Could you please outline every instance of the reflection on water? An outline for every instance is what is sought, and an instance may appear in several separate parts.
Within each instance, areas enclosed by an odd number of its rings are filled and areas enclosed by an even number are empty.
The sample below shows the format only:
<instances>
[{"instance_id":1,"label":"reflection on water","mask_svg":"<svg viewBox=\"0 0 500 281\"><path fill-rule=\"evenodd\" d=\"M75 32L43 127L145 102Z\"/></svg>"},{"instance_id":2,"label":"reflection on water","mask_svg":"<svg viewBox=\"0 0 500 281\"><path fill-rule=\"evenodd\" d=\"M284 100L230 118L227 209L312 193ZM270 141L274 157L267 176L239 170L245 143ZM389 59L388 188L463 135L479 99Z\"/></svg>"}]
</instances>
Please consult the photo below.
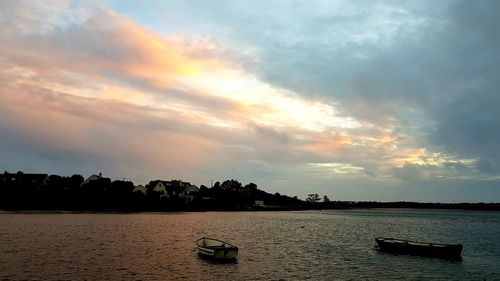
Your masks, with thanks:
<instances>
[{"instance_id":1,"label":"reflection on water","mask_svg":"<svg viewBox=\"0 0 500 281\"><path fill-rule=\"evenodd\" d=\"M101 280L105 279L140 280L365 280L466 280L486 278L490 280L500 279L500 213L444 211L384 210L365 211L271 212L221 212L149 214L0 214L0 280L30 279L35 280ZM459 262L411 256L400 256L382 253L374 250L374 237L378 235L428 241L464 244L463 260ZM223 264L201 258L197 255L195 241L202 236L216 237L238 246L240 250L237 262Z\"/></svg>"}]
</instances>

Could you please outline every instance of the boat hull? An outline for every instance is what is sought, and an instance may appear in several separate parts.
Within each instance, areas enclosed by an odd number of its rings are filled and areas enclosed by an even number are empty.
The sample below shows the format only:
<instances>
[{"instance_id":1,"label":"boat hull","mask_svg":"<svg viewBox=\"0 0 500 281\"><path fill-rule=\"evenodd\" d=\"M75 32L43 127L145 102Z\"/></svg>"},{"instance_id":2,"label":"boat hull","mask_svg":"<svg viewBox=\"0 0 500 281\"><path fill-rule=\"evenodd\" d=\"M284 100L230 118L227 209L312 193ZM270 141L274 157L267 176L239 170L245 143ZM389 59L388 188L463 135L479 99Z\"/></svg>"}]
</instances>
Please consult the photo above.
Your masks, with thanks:
<instances>
[{"instance_id":1,"label":"boat hull","mask_svg":"<svg viewBox=\"0 0 500 281\"><path fill-rule=\"evenodd\" d=\"M461 259L461 252L464 246L460 244L448 244L432 243L413 241L389 238L377 237L375 240L380 250L385 252L401 254L405 254L423 256L436 257L448 259Z\"/></svg>"},{"instance_id":2,"label":"boat hull","mask_svg":"<svg viewBox=\"0 0 500 281\"><path fill-rule=\"evenodd\" d=\"M238 254L238 247L235 246L223 241L211 238L203 237L196 241L197 248L198 254L204 257L219 260L233 260L237 258Z\"/></svg>"}]
</instances>

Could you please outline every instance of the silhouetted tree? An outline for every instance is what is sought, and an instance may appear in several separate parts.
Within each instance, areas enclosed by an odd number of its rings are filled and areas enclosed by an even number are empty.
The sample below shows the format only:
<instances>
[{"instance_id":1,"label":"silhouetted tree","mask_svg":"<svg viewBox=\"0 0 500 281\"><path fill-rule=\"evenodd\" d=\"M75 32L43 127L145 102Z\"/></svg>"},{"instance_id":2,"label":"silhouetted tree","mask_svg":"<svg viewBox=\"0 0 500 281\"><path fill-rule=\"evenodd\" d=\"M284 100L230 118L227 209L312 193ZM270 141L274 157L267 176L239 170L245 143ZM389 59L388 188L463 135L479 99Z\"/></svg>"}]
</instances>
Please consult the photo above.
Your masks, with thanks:
<instances>
[{"instance_id":1,"label":"silhouetted tree","mask_svg":"<svg viewBox=\"0 0 500 281\"><path fill-rule=\"evenodd\" d=\"M306 199L307 202L314 203L319 202L321 200L318 194L309 194L307 198Z\"/></svg>"}]
</instances>

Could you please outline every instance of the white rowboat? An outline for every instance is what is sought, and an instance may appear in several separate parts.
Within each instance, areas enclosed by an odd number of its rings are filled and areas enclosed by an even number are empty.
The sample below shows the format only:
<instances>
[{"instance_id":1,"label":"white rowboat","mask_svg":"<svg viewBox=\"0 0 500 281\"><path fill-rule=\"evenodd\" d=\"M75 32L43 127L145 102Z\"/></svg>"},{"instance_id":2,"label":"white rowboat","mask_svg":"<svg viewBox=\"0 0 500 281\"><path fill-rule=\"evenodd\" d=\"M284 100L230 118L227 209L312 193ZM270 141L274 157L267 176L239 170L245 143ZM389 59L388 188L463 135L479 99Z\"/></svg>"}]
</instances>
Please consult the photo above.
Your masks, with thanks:
<instances>
[{"instance_id":1,"label":"white rowboat","mask_svg":"<svg viewBox=\"0 0 500 281\"><path fill-rule=\"evenodd\" d=\"M219 260L228 260L235 259L238 254L238 247L235 246L223 241L216 239L206 237L202 237L196 241L197 248L199 254L206 257L213 258Z\"/></svg>"}]
</instances>

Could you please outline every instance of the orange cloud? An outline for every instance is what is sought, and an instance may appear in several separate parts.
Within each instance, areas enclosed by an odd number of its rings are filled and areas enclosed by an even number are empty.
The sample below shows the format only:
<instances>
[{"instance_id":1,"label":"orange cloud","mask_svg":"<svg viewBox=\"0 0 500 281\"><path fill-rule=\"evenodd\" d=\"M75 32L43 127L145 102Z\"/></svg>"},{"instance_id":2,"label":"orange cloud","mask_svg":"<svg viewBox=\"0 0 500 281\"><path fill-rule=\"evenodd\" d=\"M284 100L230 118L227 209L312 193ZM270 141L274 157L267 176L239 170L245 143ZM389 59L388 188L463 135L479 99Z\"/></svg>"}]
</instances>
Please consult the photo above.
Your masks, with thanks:
<instances>
[{"instance_id":1,"label":"orange cloud","mask_svg":"<svg viewBox=\"0 0 500 281\"><path fill-rule=\"evenodd\" d=\"M11 134L20 141L31 154L51 158L68 157L67 161L75 163L95 162L96 168L104 162L108 163L110 169L122 167L141 169L152 169L158 172L169 173L183 172L181 168L189 169L214 161L213 157L217 154L218 144L212 140L174 127L171 123L175 122L177 127L182 120L151 116L151 109L119 102L103 101L62 94L42 93L36 88L0 87L0 110L8 113L8 124ZM6 95L5 93L16 91L16 95Z\"/></svg>"},{"instance_id":2,"label":"orange cloud","mask_svg":"<svg viewBox=\"0 0 500 281\"><path fill-rule=\"evenodd\" d=\"M394 120L379 120L379 127L372 121L366 123L339 113L338 105L334 100L310 98L315 93L298 93L269 84L228 57L224 48L207 39L196 39L161 35L127 18L112 12L101 12L90 17L79 25L37 31L17 37L0 35L0 58L5 66L0 71L0 99L3 110L11 112L13 130L39 142L30 144L36 147L46 146L56 151L71 151L100 158L114 159L117 163L132 162L141 167L193 167L215 162L224 154L230 167L234 162L251 161L285 164L330 163L338 171L343 171L387 169L407 162L416 163L426 155L420 151L413 152L414 145L401 139L393 127Z\"/></svg>"},{"instance_id":3,"label":"orange cloud","mask_svg":"<svg viewBox=\"0 0 500 281\"><path fill-rule=\"evenodd\" d=\"M305 144L302 148L303 150L308 152L322 155L326 155L335 154L336 151L340 149L350 147L353 143L355 137L344 134L316 134L307 138L309 143Z\"/></svg>"},{"instance_id":4,"label":"orange cloud","mask_svg":"<svg viewBox=\"0 0 500 281\"><path fill-rule=\"evenodd\" d=\"M98 66L98 71L102 74L106 75L105 71L110 71L132 81L142 80L159 89L184 88L190 85L183 85L182 80L187 77L195 77L207 74L230 72L230 62L219 57L222 48L206 40L185 39L161 36L138 24L113 12L105 12L91 18L85 23L84 31L89 33L90 40L100 48L105 48L104 55L97 52L93 53L94 57L91 57Z\"/></svg>"}]
</instances>

